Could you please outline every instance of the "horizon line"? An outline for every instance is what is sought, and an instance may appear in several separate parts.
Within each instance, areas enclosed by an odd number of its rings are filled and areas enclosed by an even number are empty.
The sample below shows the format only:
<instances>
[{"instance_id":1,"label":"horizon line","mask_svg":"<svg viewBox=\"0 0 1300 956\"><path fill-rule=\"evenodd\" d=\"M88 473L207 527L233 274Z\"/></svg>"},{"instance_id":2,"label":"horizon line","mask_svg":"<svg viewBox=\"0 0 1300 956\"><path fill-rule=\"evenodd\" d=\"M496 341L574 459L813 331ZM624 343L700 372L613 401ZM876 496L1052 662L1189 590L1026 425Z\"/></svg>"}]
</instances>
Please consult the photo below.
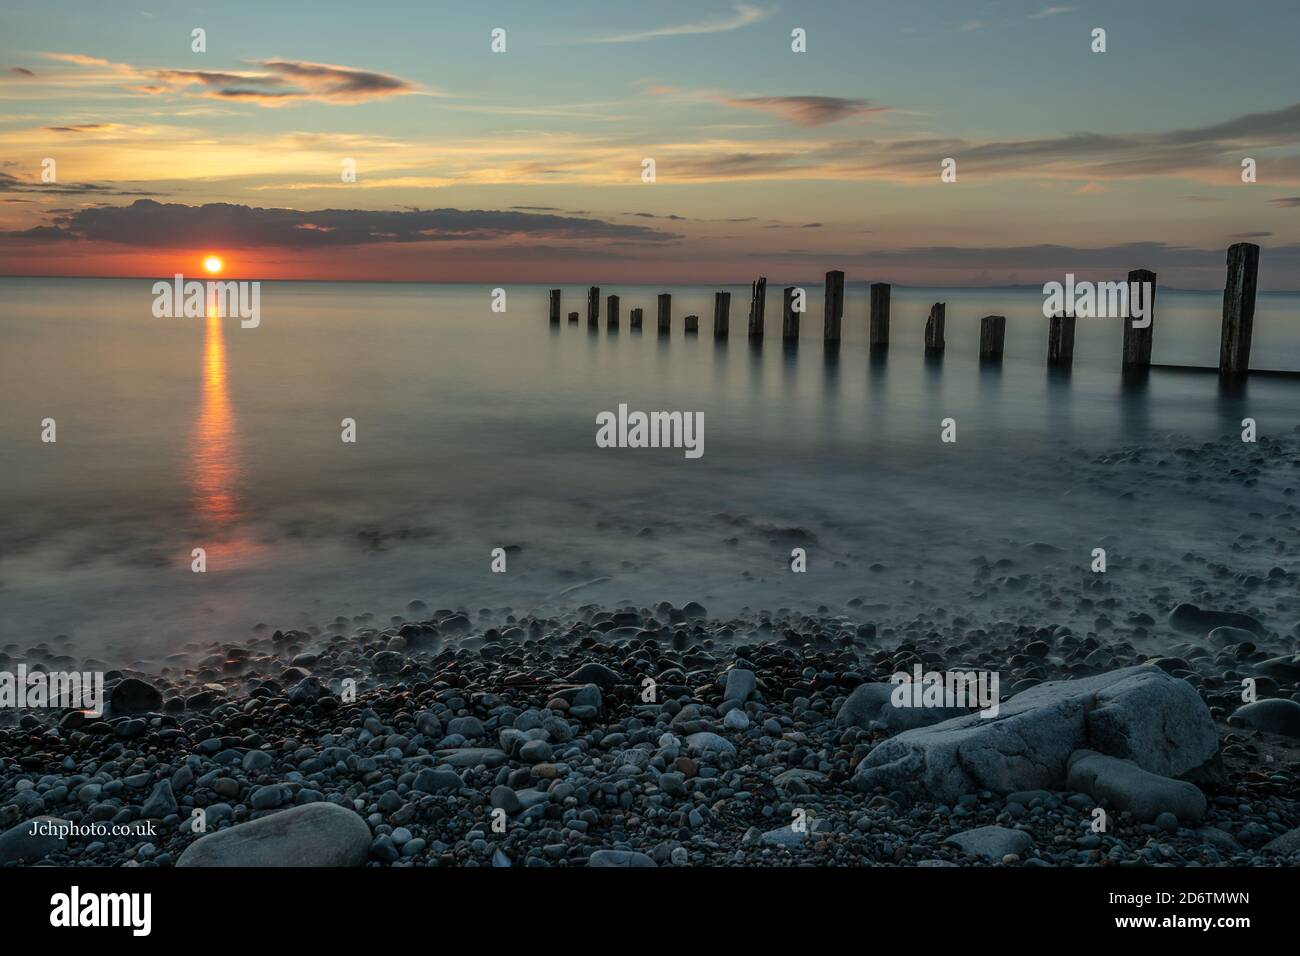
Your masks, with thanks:
<instances>
[{"instance_id":1,"label":"horizon line","mask_svg":"<svg viewBox=\"0 0 1300 956\"><path fill-rule=\"evenodd\" d=\"M189 281L250 281L274 283L418 285L471 286L536 286L540 288L561 288L567 286L591 287L591 283L565 282L557 284L539 281L478 282L425 279L367 279L289 278L249 279L241 277L181 273ZM121 281L174 281L176 273L167 276L159 275L102 276L71 274L36 274L0 273L0 279L100 280ZM751 284L753 280L739 280L732 282L688 282L658 283L612 280L604 284L611 286L656 288L691 288L714 289ZM970 285L919 284L888 282L889 286L904 289L1003 290L1040 289L1041 285L1037 283ZM1173 286L1157 283L1155 288L1167 291L1203 294L1221 294L1223 289ZM769 282L775 289L785 285L800 285L804 287L824 287L826 281L822 278L814 282ZM1300 295L1299 289L1257 289L1257 295ZM878 280L860 279L845 279L845 287L868 286Z\"/></svg>"}]
</instances>

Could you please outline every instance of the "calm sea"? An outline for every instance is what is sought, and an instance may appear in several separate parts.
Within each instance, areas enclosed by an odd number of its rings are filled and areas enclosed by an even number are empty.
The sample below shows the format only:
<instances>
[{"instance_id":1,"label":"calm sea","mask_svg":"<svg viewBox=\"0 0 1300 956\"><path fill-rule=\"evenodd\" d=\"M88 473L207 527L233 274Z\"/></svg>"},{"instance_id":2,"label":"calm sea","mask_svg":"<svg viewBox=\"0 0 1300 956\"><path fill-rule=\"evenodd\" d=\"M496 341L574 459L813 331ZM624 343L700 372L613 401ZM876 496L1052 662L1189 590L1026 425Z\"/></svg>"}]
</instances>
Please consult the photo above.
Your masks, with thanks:
<instances>
[{"instance_id":1,"label":"calm sea","mask_svg":"<svg viewBox=\"0 0 1300 956\"><path fill-rule=\"evenodd\" d=\"M1075 478L1070 460L1179 435L1194 443L1237 432L1248 414L1264 434L1288 432L1300 421L1300 381L1254 378L1243 389L1223 390L1214 376L1155 371L1143 388L1122 388L1118 368L1122 330L1118 320L1079 320L1074 373L1048 375L1042 297L1036 290L900 289L892 295L892 346L882 361L865 348L867 289L847 289L843 346L833 358L821 348L821 288L812 286L797 348L781 344L781 287L768 287L767 338L759 348L745 340L749 286L732 287L731 339L712 338L712 288L605 287L599 330L586 327L585 288L565 287L563 310L584 313L578 325L549 326L545 287L507 286L506 312L494 312L488 286L263 282L260 328L214 318L154 319L149 280L0 280L0 642L27 646L65 634L96 654L155 654L194 639L242 639L258 621L283 628L372 613L381 626L417 597L433 607L511 607L520 612L578 602L701 601L718 613L749 607L839 608L853 595L903 608L911 600L960 605L946 579L968 583L971 558L1000 555L1010 541L1042 541L1086 553L1100 534L1134 534L1151 546L1227 551L1237 530L1192 498L1153 504L1141 515ZM704 412L704 457L689 461L679 449L598 449L595 416L624 402L632 409ZM1220 295L1161 291L1156 305L1155 362L1216 365ZM1255 366L1300 370L1300 297L1260 295L1253 343ZM1006 357L998 370L976 361L979 316L1008 315ZM924 360L921 335L930 303L947 301L948 350L940 363ZM673 334L664 340L654 332L655 295L673 292ZM604 295L621 295L622 329L606 331ZM807 548L808 574L787 570L792 547ZM509 547L506 574L491 572L492 549ZM958 442L940 443L940 421L955 418ZM683 335L682 317L700 314L701 334ZM340 441L342 419L356 420L357 442ZM645 331L629 332L628 313L645 309ZM191 572L193 548L206 549L206 573ZM56 420L57 442L40 441L44 418Z\"/></svg>"}]
</instances>

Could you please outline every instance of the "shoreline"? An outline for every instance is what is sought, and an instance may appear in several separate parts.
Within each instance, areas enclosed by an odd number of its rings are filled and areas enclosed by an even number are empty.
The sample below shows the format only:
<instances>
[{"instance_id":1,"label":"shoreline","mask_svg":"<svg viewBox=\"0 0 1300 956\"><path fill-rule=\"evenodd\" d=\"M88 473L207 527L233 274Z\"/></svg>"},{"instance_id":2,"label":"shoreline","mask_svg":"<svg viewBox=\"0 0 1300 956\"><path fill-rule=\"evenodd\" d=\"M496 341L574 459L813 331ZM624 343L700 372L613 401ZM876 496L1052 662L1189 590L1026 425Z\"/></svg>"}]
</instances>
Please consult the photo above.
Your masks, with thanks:
<instances>
[{"instance_id":1,"label":"shoreline","mask_svg":"<svg viewBox=\"0 0 1300 956\"><path fill-rule=\"evenodd\" d=\"M557 619L430 609L412 601L413 621L316 639L305 631L266 631L188 669L169 667L154 676L109 672L110 712L102 721L35 711L0 730L0 864L167 866L258 865L309 859L317 865L1026 865L1285 865L1300 851L1297 775L1300 747L1290 710L1300 711L1296 630L1200 628L1217 619L1179 608L1131 614L1108 635L1078 634L1062 625L920 613L879 626L841 614L755 614L717 621L699 604L603 610L589 604ZM1055 783L1003 792L965 780L953 793L914 791L910 772L892 778L879 746L906 747L943 717L954 727L965 717L880 707L877 688L896 671L979 669L1001 674L1003 716L977 724L1024 728L1046 766L1061 731L1049 723L1072 704L1051 696L1142 664L1141 681L1121 738L1146 741L1153 720L1157 754L1135 745L1126 757L1149 763L1135 789L1080 791L1073 766L1078 753L1114 744L1093 728L1068 746L1070 762L1046 773ZM12 831L38 817L111 825L154 821L154 837L18 838ZM1287 713L1260 718L1280 734L1241 725L1240 678L1254 677L1261 698L1287 702ZM1204 794L1204 809L1151 815L1141 801L1172 782ZM1213 757L1169 775L1149 771L1194 755L1198 720L1213 729ZM1085 713L1107 700L1124 710L1123 690L1091 692ZM1109 806L1106 832L1090 829L1099 805ZM195 808L204 810L206 834L189 833ZM356 702L340 700L344 680L356 680ZM1051 698L1044 706L1016 706L1036 696ZM925 751L926 773L944 756ZM1018 775L1024 766L979 772Z\"/></svg>"}]
</instances>

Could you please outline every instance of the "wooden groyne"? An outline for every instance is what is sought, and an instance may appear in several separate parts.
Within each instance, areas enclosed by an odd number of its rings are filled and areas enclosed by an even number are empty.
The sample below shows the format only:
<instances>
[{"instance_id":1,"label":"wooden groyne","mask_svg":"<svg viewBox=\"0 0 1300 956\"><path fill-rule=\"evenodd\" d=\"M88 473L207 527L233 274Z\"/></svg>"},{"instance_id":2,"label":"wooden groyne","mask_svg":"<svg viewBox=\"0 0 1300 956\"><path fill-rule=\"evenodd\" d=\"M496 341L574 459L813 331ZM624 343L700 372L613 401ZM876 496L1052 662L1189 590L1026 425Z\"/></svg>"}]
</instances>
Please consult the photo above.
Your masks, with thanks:
<instances>
[{"instance_id":1,"label":"wooden groyne","mask_svg":"<svg viewBox=\"0 0 1300 956\"><path fill-rule=\"evenodd\" d=\"M844 272L837 270L826 272L825 285L823 340L829 346L840 344L841 330L844 302Z\"/></svg>"},{"instance_id":2,"label":"wooden groyne","mask_svg":"<svg viewBox=\"0 0 1300 956\"><path fill-rule=\"evenodd\" d=\"M1047 363L1049 367L1067 369L1072 368L1075 336L1076 316L1069 314L1056 314L1049 319L1048 356Z\"/></svg>"},{"instance_id":3,"label":"wooden groyne","mask_svg":"<svg viewBox=\"0 0 1300 956\"><path fill-rule=\"evenodd\" d=\"M945 331L946 309L946 303L938 302L931 306L925 329L925 351L930 354L944 352L946 346Z\"/></svg>"},{"instance_id":4,"label":"wooden groyne","mask_svg":"<svg viewBox=\"0 0 1300 956\"><path fill-rule=\"evenodd\" d=\"M714 308L714 337L723 338L728 337L729 333L730 291L719 291L715 293Z\"/></svg>"},{"instance_id":5,"label":"wooden groyne","mask_svg":"<svg viewBox=\"0 0 1300 956\"><path fill-rule=\"evenodd\" d=\"M1145 375L1151 368L1191 372L1216 372L1225 379L1253 375L1300 378L1300 371L1251 369L1250 361L1260 248L1253 243L1241 242L1228 247L1218 366L1163 365L1152 363L1157 282L1156 273L1145 269L1131 270L1127 277L1127 313L1123 318L1123 339L1120 366L1125 377ZM1073 364L1077 318L1067 310L1049 317L1046 365L1053 369L1070 369ZM870 285L866 335L870 350L885 350L890 343L891 284L873 281ZM841 342L845 277L844 271L826 271L822 339L826 348L837 348ZM978 356L981 363L1001 363L1005 352L1006 316L988 315L979 320ZM796 286L786 286L782 298L782 340L795 345L800 339L803 290ZM946 302L936 302L930 307L924 330L924 351L932 356L946 350ZM761 343L765 333L766 277L752 281L747 330L750 339ZM721 340L729 336L731 292L724 290L714 292L713 333ZM657 302L657 330L660 336L671 336L671 293L660 293ZM592 285L587 298L588 327L597 329L600 312L600 288ZM620 297L613 293L606 299L607 329L617 331L620 321ZM548 319L551 326L560 324L562 289L550 289ZM640 331L643 324L643 308L630 309L629 328ZM693 314L685 316L684 331L691 335L699 334L699 316ZM568 311L568 324L578 324L579 312Z\"/></svg>"},{"instance_id":6,"label":"wooden groyne","mask_svg":"<svg viewBox=\"0 0 1300 956\"><path fill-rule=\"evenodd\" d=\"M784 287L783 294L783 304L782 337L785 342L797 341L799 337L799 312L795 310L796 286Z\"/></svg>"},{"instance_id":7,"label":"wooden groyne","mask_svg":"<svg viewBox=\"0 0 1300 956\"><path fill-rule=\"evenodd\" d=\"M766 277L760 277L751 285L751 301L748 322L748 336L752 339L762 339L764 332L766 289Z\"/></svg>"}]
</instances>

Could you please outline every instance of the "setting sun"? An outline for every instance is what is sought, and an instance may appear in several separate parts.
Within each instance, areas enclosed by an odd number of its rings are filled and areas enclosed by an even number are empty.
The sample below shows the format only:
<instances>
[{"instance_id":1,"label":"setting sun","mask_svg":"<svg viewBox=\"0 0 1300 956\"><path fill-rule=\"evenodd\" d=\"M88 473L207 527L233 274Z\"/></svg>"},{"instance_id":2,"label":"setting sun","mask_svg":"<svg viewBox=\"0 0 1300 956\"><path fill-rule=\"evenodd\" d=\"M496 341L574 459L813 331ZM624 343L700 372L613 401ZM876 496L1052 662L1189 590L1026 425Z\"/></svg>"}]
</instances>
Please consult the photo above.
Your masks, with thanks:
<instances>
[{"instance_id":1,"label":"setting sun","mask_svg":"<svg viewBox=\"0 0 1300 956\"><path fill-rule=\"evenodd\" d=\"M204 267L209 273L216 274L221 272L223 268L223 262L219 257L211 256L204 260Z\"/></svg>"}]
</instances>

